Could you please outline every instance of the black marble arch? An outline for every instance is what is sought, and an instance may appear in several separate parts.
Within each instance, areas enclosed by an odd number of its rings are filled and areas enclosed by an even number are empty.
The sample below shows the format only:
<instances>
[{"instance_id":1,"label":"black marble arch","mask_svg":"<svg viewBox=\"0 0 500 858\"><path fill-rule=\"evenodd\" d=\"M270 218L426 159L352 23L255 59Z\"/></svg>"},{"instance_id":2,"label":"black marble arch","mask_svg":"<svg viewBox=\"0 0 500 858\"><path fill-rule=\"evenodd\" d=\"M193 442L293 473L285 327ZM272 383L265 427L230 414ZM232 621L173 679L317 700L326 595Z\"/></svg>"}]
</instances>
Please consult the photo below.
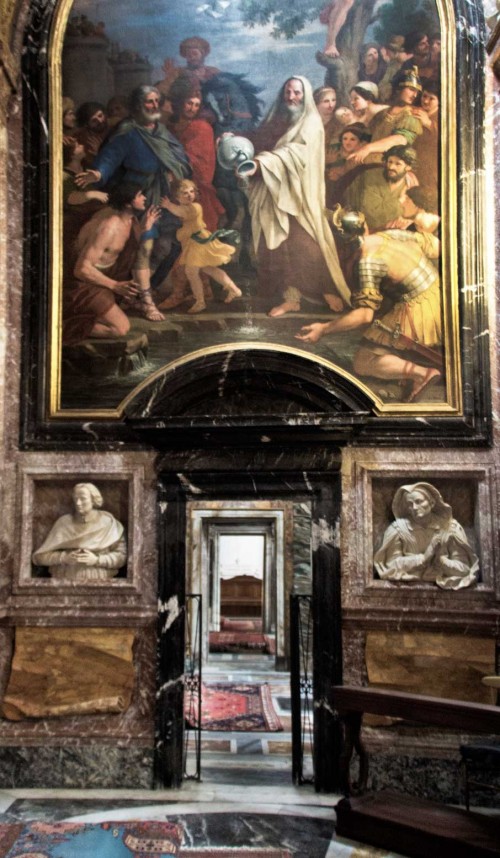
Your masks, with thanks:
<instances>
[{"instance_id":1,"label":"black marble arch","mask_svg":"<svg viewBox=\"0 0 500 858\"><path fill-rule=\"evenodd\" d=\"M340 476L338 467L332 466L329 472L302 471L265 472L254 470L237 474L224 471L174 473L165 470L160 472L158 497L160 542L159 571L159 592L157 704L155 782L159 788L179 786L182 778L183 728L183 682L185 643L184 639L186 504L189 500L206 501L239 500L306 500L311 502L313 591L313 665L315 787L317 791L333 792L339 789L340 723L334 718L331 697L331 686L342 682L341 610L340 593L340 554L335 525L340 513Z\"/></svg>"},{"instance_id":2,"label":"black marble arch","mask_svg":"<svg viewBox=\"0 0 500 858\"><path fill-rule=\"evenodd\" d=\"M485 39L483 14L479 3L454 0L457 29L457 128L458 264L463 402L463 416L401 417L389 418L377 415L367 398L339 375L298 356L270 354L251 350L235 360L225 380L222 401L215 388L222 377L228 352L186 364L159 382L155 380L134 400L121 420L49 419L47 365L49 319L49 141L43 129L48 116L49 40L55 6L54 0L32 0L25 32L23 63L24 189L24 259L23 404L20 432L22 449L111 449L114 445L150 443L162 449L188 449L193 445L217 446L230 440L240 447L259 445L264 437L269 445L332 443L391 445L396 441L404 444L460 446L485 446L491 444L491 416L487 308L484 289L479 285L474 297L465 298L463 287L466 283L483 284L484 275L481 251L481 173L485 165L483 144ZM234 371L235 365L245 372L245 385Z\"/></svg>"}]
</instances>

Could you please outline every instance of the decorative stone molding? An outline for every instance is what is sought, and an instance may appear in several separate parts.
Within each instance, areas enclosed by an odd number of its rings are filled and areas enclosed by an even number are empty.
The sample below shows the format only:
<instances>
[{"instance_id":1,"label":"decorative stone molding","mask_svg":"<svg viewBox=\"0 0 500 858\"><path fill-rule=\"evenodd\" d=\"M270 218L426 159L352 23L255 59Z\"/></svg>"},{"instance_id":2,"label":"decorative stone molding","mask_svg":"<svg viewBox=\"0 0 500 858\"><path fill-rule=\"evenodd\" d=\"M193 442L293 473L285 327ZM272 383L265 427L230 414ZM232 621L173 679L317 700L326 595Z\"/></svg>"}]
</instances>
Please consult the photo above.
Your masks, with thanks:
<instances>
[{"instance_id":1,"label":"decorative stone molding","mask_svg":"<svg viewBox=\"0 0 500 858\"><path fill-rule=\"evenodd\" d=\"M460 457L444 456L441 461L420 457L411 464L396 455L376 456L353 452L345 457L343 469L342 584L344 621L361 623L364 629L429 629L439 627L441 631L465 630L469 633L494 634L498 621L499 582L495 580L495 563L496 543L494 527L495 489L495 467L486 460L465 462ZM380 580L374 572L373 556L392 517L391 506L394 493L400 485L430 480L452 503L480 557L481 576L477 585L461 592L440 590L432 583L419 581L403 588L396 582Z\"/></svg>"}]
</instances>

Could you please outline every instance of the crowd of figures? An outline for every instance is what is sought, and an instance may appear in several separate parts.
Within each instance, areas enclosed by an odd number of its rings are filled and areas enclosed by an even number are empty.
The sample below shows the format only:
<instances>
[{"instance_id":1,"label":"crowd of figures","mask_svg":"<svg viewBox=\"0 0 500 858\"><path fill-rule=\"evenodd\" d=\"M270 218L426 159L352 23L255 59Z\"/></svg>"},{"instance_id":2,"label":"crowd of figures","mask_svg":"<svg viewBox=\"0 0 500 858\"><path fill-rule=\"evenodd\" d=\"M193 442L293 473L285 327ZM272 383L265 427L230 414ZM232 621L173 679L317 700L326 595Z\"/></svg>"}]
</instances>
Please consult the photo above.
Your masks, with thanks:
<instances>
[{"instance_id":1,"label":"crowd of figures","mask_svg":"<svg viewBox=\"0 0 500 858\"><path fill-rule=\"evenodd\" d=\"M127 99L115 96L106 105L88 101L76 107L68 97L63 99L63 193L64 235L63 344L76 344L89 337L117 337L127 334L134 313L154 323L189 299L188 313L201 313L213 298L213 281L220 286L225 303L241 299L242 291L223 268L231 260L255 270L255 297L272 319L299 311L304 300L330 310L327 322L317 322L296 331L299 341L315 344L322 336L363 328L363 338L354 358L354 369L360 376L401 381L404 401L417 402L442 375L442 357L438 183L440 63L440 37L421 32L392 37L387 45L368 43L361 52L358 82L342 100L329 84L314 91L306 77L294 73L282 84L274 104L263 118L259 90L242 74L229 73L205 63L211 45L196 35L179 44L185 66L165 60L162 81L137 87ZM217 144L231 134L247 137L255 149L253 164L243 179L217 164ZM335 21L325 55L336 56ZM238 251L233 244L235 225L241 236Z\"/></svg>"}]
</instances>

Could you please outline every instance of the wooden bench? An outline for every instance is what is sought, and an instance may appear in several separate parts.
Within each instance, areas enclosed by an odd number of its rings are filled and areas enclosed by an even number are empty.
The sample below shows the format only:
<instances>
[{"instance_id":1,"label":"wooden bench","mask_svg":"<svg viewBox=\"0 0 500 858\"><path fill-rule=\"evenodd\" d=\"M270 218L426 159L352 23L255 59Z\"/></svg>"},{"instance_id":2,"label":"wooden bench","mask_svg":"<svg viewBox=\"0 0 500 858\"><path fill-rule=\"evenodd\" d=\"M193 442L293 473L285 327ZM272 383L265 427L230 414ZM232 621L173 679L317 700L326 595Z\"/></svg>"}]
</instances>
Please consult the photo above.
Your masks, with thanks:
<instances>
[{"instance_id":1,"label":"wooden bench","mask_svg":"<svg viewBox=\"0 0 500 858\"><path fill-rule=\"evenodd\" d=\"M370 793L358 798L342 799L336 806L337 823L336 830L337 835L416 858L491 858L500 856L500 818L495 818L390 791L382 791L377 793Z\"/></svg>"},{"instance_id":2,"label":"wooden bench","mask_svg":"<svg viewBox=\"0 0 500 858\"><path fill-rule=\"evenodd\" d=\"M221 580L221 615L225 616L240 617L262 617L262 580L248 576L240 575L227 580Z\"/></svg>"},{"instance_id":3,"label":"wooden bench","mask_svg":"<svg viewBox=\"0 0 500 858\"><path fill-rule=\"evenodd\" d=\"M344 724L344 743L340 761L340 778L346 797L354 793L349 774L350 763L354 750L358 753L360 765L359 782L356 789L358 797L344 799L336 806L338 834L418 858L428 858L435 854L443 858L485 858L500 854L500 817L494 818L387 791L363 795L366 788L369 770L369 758L361 736L362 717L365 712L417 721L446 729L456 729L471 732L500 734L500 708L495 706L377 689L335 685L332 689L333 706Z\"/></svg>"}]
</instances>

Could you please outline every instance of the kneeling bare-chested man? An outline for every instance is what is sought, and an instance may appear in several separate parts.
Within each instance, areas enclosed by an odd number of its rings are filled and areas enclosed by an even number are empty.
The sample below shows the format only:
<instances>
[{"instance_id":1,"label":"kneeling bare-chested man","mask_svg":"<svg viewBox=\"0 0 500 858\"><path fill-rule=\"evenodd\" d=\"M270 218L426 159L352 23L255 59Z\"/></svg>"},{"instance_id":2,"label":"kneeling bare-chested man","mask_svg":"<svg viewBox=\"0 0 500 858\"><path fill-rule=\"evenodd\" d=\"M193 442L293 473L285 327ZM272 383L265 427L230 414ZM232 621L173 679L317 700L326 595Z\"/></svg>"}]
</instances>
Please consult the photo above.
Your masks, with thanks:
<instances>
[{"instance_id":1,"label":"kneeling bare-chested man","mask_svg":"<svg viewBox=\"0 0 500 858\"><path fill-rule=\"evenodd\" d=\"M72 270L73 278L65 285L63 339L65 345L75 344L89 337L106 338L124 336L130 329L129 319L116 300L118 296L129 302L151 300L150 294L145 295L133 278L132 273L141 241L159 218L160 208L152 206L139 222L139 216L145 212L146 198L139 185L132 183L123 183L109 193L109 206L96 214L81 230L76 240L74 249L76 261Z\"/></svg>"}]
</instances>

